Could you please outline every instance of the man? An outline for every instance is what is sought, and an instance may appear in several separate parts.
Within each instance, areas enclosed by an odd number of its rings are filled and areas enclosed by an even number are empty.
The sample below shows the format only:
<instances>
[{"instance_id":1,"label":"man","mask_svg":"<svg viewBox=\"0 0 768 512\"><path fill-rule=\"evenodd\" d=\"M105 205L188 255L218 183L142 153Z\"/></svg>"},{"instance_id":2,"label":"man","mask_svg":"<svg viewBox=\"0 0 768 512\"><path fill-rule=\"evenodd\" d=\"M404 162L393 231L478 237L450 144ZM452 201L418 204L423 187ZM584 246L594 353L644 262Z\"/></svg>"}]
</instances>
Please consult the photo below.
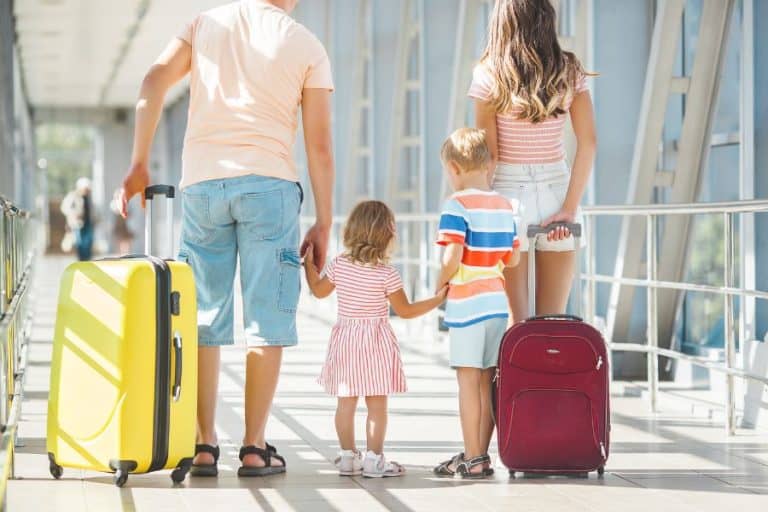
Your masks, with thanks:
<instances>
[{"instance_id":1,"label":"man","mask_svg":"<svg viewBox=\"0 0 768 512\"><path fill-rule=\"evenodd\" d=\"M307 232L302 249L311 245L318 266L324 264L331 223L331 208L334 173L330 120L330 98L333 86L329 59L321 43L304 27L289 17L298 0L242 0L200 14L165 50L144 78L136 110L136 124L132 165L123 184L122 209L125 216L127 202L149 184L148 158L167 90L190 73L190 109L183 155L182 187L184 203L180 259L188 261L194 270L198 296L199 352L198 393L198 441L192 475L216 476L219 451L214 424L221 346L233 344L233 282L238 255L241 269L247 351L245 397L245 430L239 476L261 476L285 471L285 460L265 439L265 428L278 379L283 347L297 344L295 317L299 291L299 210L303 197L292 153L298 125L297 116L300 104L310 177L316 205L317 223Z\"/></svg>"},{"instance_id":2,"label":"man","mask_svg":"<svg viewBox=\"0 0 768 512\"><path fill-rule=\"evenodd\" d=\"M74 245L77 251L78 261L87 261L91 259L94 236L93 208L91 194L91 183L90 179L83 177L77 180L75 189L67 194L61 204L61 211L65 216L68 227L74 235Z\"/></svg>"}]
</instances>

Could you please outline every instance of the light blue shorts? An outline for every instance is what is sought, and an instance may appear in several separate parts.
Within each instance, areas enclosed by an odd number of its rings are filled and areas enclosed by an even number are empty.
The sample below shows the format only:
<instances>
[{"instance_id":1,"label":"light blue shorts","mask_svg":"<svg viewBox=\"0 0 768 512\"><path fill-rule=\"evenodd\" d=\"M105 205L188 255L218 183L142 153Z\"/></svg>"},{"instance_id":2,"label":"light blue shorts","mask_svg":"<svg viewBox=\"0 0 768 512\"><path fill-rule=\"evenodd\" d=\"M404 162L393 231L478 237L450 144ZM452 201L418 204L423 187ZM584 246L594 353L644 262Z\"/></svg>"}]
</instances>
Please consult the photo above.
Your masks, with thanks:
<instances>
[{"instance_id":1,"label":"light blue shorts","mask_svg":"<svg viewBox=\"0 0 768 512\"><path fill-rule=\"evenodd\" d=\"M201 182L183 189L183 210L180 260L190 263L195 276L198 306L199 344L204 347L234 344L233 324L234 280L238 255L240 262L240 273L246 341L249 346L292 346L297 344L296 311L300 290L299 214L303 196L300 183L255 175Z\"/></svg>"},{"instance_id":2,"label":"light blue shorts","mask_svg":"<svg viewBox=\"0 0 768 512\"><path fill-rule=\"evenodd\" d=\"M507 327L507 318L495 317L464 327L449 327L449 338L450 342L449 357L451 368L465 367L485 369L496 367L500 345Z\"/></svg>"}]
</instances>

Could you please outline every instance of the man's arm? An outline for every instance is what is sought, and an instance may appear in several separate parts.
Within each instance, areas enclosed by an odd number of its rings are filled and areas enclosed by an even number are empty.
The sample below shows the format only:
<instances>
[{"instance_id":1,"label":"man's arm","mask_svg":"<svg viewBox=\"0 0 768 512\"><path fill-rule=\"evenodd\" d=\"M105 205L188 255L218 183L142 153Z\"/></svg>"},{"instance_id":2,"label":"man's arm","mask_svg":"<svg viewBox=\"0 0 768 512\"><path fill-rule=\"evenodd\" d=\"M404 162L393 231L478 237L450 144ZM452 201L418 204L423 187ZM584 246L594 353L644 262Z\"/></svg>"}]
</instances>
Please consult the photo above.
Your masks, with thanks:
<instances>
[{"instance_id":1,"label":"man's arm","mask_svg":"<svg viewBox=\"0 0 768 512\"><path fill-rule=\"evenodd\" d=\"M164 106L165 96L168 90L182 79L190 71L191 65L192 49L189 44L179 39L174 39L167 46L145 76L142 84L139 98L136 105L134 143L130 170L125 177L120 195L121 216L127 217L127 204L134 195L141 194L149 183L149 171L148 164L152 143ZM142 193L142 206L144 206L144 199Z\"/></svg>"},{"instance_id":2,"label":"man's arm","mask_svg":"<svg viewBox=\"0 0 768 512\"><path fill-rule=\"evenodd\" d=\"M314 252L314 261L318 268L324 268L332 219L332 205L335 169L332 145L331 116L331 91L327 89L304 89L302 101L302 115L306 153L311 184L315 200L316 216L316 223L307 233L300 252L304 254L311 245Z\"/></svg>"}]
</instances>

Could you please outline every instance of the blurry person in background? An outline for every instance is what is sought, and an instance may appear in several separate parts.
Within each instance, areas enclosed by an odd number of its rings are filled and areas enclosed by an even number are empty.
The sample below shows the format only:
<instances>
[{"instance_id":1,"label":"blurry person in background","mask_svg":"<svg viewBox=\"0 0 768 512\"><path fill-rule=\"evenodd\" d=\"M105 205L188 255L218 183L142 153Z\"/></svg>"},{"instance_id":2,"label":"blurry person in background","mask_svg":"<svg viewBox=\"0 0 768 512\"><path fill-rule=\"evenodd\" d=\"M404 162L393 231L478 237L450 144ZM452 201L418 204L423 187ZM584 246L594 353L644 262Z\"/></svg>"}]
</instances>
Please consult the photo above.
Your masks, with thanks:
<instances>
[{"instance_id":1,"label":"blurry person in background","mask_svg":"<svg viewBox=\"0 0 768 512\"><path fill-rule=\"evenodd\" d=\"M113 220L112 229L113 242L119 254L129 254L131 250L134 234L128 225L128 221L122 215L121 189L117 189L110 204L110 210L113 214L112 219Z\"/></svg>"},{"instance_id":2,"label":"blurry person in background","mask_svg":"<svg viewBox=\"0 0 768 512\"><path fill-rule=\"evenodd\" d=\"M93 206L91 192L91 180L82 176L77 180L75 189L67 194L61 204L61 210L66 219L68 228L74 236L74 246L80 261L87 261L91 259L94 239L94 223Z\"/></svg>"}]
</instances>

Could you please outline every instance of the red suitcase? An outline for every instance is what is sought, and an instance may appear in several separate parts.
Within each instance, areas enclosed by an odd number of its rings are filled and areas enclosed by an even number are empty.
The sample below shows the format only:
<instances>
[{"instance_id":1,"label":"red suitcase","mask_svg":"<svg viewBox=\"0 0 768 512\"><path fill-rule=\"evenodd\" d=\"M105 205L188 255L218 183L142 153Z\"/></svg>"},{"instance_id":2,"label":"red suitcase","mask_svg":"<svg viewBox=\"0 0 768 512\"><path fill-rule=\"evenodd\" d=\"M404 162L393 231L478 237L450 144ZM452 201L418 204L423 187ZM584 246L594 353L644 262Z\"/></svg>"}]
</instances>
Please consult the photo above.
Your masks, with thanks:
<instances>
[{"instance_id":1,"label":"red suitcase","mask_svg":"<svg viewBox=\"0 0 768 512\"><path fill-rule=\"evenodd\" d=\"M513 476L515 472L544 473L583 473L593 471L603 474L609 451L610 422L608 357L605 343L599 331L577 317L566 315L533 317L507 330L501 345L494 394L500 458ZM535 304L535 258L529 258L529 307ZM528 233L530 248L534 248L536 239L547 231L537 226L531 226ZM577 238L581 233L580 225L571 225L571 230Z\"/></svg>"}]
</instances>

